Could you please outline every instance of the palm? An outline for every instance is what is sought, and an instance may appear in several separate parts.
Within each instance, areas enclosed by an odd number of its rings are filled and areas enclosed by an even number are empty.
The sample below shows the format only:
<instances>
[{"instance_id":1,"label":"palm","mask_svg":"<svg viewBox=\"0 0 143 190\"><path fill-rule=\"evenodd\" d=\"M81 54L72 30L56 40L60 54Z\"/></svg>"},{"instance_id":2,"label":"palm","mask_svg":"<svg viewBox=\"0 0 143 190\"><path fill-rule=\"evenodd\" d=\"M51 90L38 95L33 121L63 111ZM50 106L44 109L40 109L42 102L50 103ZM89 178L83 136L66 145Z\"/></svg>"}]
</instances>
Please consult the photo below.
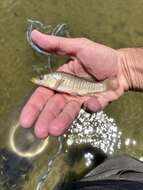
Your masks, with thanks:
<instances>
[{"instance_id":1,"label":"palm","mask_svg":"<svg viewBox=\"0 0 143 190\"><path fill-rule=\"evenodd\" d=\"M98 51L94 51L96 50L96 43L89 41L88 44L87 48L83 48L80 52L78 56L79 59L75 59L71 61L67 64L65 64L58 69L62 71L73 74L77 76L82 77L88 79L95 78L99 80L100 80L116 76L119 83L119 87L117 90L113 91L109 91L97 94L96 95L96 99L97 97L99 101L102 108L104 108L108 103L109 102L118 98L123 92L123 88L121 84L123 80L123 75L121 71L118 67L116 51L110 48L98 44ZM74 96L63 94L63 95L68 101L75 100L79 102L81 104L88 100L90 97L85 96L79 97L81 96ZM95 106L97 106L96 102L94 101ZM98 109L99 108L95 109L98 110Z\"/></svg>"},{"instance_id":2,"label":"palm","mask_svg":"<svg viewBox=\"0 0 143 190\"><path fill-rule=\"evenodd\" d=\"M67 64L65 64L59 68L59 70L89 79L89 78L93 77L99 80L103 80L112 77L116 77L119 83L119 88L115 91L109 91L102 93L96 94L96 97L76 96L72 96L67 94L61 93L56 93L53 91L43 87L39 87L33 94L28 102L22 111L20 121L23 126L28 128L32 126L36 120L35 128L35 132L38 137L45 137L49 134L55 135L59 135L63 133L70 125L77 115L79 111L82 104L84 103L85 106L94 111L98 110L105 107L109 102L116 99L123 93L125 80L124 79L123 74L118 63L118 58L119 56L116 50L107 47L96 43L86 39L72 39L50 36L45 35L40 33L36 31L33 31L32 40L42 48L48 51L52 52L56 52L63 55L66 54L75 58Z\"/></svg>"}]
</instances>

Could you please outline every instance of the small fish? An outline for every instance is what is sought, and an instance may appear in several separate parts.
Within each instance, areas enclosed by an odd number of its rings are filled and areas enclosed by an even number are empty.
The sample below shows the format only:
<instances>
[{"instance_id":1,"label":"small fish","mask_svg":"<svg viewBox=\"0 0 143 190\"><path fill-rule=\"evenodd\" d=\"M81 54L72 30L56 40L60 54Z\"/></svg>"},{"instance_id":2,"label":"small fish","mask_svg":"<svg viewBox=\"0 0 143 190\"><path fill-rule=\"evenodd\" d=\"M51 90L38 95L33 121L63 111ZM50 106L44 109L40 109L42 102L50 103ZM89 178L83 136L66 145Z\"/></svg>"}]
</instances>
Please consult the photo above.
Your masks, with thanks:
<instances>
[{"instance_id":1,"label":"small fish","mask_svg":"<svg viewBox=\"0 0 143 190\"><path fill-rule=\"evenodd\" d=\"M91 96L95 94L96 93L103 92L109 90L114 90L118 88L118 84L117 79L107 79L102 82L96 82L88 80L75 76L75 75L63 72L57 72L54 72L36 77L31 79L32 82L39 85L50 88L51 89L56 91L61 92L67 93L73 95L78 95L82 96L86 95Z\"/></svg>"}]
</instances>

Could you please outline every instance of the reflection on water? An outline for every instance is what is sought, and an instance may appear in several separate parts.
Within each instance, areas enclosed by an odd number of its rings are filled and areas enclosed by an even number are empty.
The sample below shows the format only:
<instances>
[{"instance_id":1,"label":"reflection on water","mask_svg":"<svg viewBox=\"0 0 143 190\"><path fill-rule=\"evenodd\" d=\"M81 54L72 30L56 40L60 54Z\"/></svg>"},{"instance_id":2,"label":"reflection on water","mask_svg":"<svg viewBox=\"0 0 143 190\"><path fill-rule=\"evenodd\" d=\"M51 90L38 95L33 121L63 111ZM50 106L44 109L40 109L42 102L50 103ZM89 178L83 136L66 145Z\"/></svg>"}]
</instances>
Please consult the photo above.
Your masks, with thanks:
<instances>
[{"instance_id":1,"label":"reflection on water","mask_svg":"<svg viewBox=\"0 0 143 190\"><path fill-rule=\"evenodd\" d=\"M42 187L42 186L50 173L52 171L53 167L53 162L59 157L62 152L63 145L62 138L63 137L58 137L59 147L57 151L54 155L53 157L52 155L52 157L48 163L46 173L45 171L44 175L41 176L36 186L36 190L40 190Z\"/></svg>"},{"instance_id":2,"label":"reflection on water","mask_svg":"<svg viewBox=\"0 0 143 190\"><path fill-rule=\"evenodd\" d=\"M124 149L133 150L137 150L139 146L141 148L142 146L143 145L139 143L138 140L132 139L128 137L122 142L124 147L126 148ZM140 153L136 153L136 157L141 161L143 161L143 156L142 152L138 152Z\"/></svg>"},{"instance_id":3,"label":"reflection on water","mask_svg":"<svg viewBox=\"0 0 143 190\"><path fill-rule=\"evenodd\" d=\"M33 76L33 70L32 65L39 68L48 62L47 57L41 57L34 53L27 44L26 37L26 24L28 18L33 18L47 24L68 23L72 36L83 36L112 47L116 48L127 47L142 46L143 42L142 18L143 6L142 0L135 1L131 0L110 1L92 0L88 1L84 0L72 1L58 0L28 1L22 0L20 1L6 0L0 2L0 61L0 104L1 102L0 111L0 148L7 152L1 152L0 168L4 168L1 172L5 172L5 166L11 166L13 159L13 153L8 151L9 132L13 122L17 121L21 109L28 98L32 94L34 87L28 80ZM120 131L122 132L120 150L121 152L130 154L139 158L143 158L143 145L142 141L143 137L143 119L142 115L143 111L143 94L138 92L128 92L117 101L113 103L105 110L108 116L114 118ZM64 152L54 162L52 171L46 180L46 182L43 188L53 190L57 184L62 181L65 176L77 176L81 176L86 173L85 168L85 162L91 160L92 162L92 157L87 150L86 156L76 153L83 151L79 150L71 154ZM37 182L46 170L50 159L57 151L58 147L57 138L51 138L50 136L47 146L43 152L35 157L30 159L33 169L28 172L29 176L29 180L23 182L18 188L23 190L35 189ZM5 176L0 176L0 185L5 183ZM58 57L57 63L64 63L63 59ZM96 149L95 154L97 159L101 157ZM6 162L5 158L8 153L10 162ZM70 158L75 158L74 162L69 162ZM42 72L47 72L47 68L43 68ZM78 155L81 155L81 160L79 159ZM11 173L13 170L6 170ZM20 176L24 175L20 171ZM73 145L68 148L72 149ZM75 146L73 150L77 150ZM16 160L21 157L14 158Z\"/></svg>"},{"instance_id":4,"label":"reflection on water","mask_svg":"<svg viewBox=\"0 0 143 190\"><path fill-rule=\"evenodd\" d=\"M77 118L73 123L68 131L68 133L64 135L67 139L67 145L70 146L73 144L89 144L94 147L100 148L104 153L112 155L120 150L121 146L121 134L123 134L119 130L113 118L108 117L104 112L90 113L85 112L82 108Z\"/></svg>"},{"instance_id":5,"label":"reflection on water","mask_svg":"<svg viewBox=\"0 0 143 190\"><path fill-rule=\"evenodd\" d=\"M11 150L15 152L19 156L28 158L36 156L44 151L48 143L48 138L41 140L37 138L36 137L34 133L34 132L33 128L26 129L21 127L18 122L16 125L14 125L10 131L9 139L10 143L9 142Z\"/></svg>"}]
</instances>

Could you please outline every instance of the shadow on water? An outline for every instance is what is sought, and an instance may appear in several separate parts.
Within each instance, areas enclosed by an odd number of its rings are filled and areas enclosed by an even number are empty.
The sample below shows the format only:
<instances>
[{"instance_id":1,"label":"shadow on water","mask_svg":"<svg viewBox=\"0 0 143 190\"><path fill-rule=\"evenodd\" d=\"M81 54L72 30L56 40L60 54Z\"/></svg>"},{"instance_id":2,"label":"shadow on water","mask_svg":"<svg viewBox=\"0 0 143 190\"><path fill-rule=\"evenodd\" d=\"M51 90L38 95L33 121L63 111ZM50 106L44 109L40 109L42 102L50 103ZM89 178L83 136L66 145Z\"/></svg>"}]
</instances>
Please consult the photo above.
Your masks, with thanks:
<instances>
[{"instance_id":1,"label":"shadow on water","mask_svg":"<svg viewBox=\"0 0 143 190\"><path fill-rule=\"evenodd\" d=\"M56 0L30 1L6 0L4 1L0 1L0 83L0 139L0 157L0 167L7 177L1 180L1 183L5 183L5 180L10 176L17 176L21 180L23 175L28 174L30 180L21 181L19 188L23 190L34 189L38 179L47 168L48 161L57 149L57 142L55 138L51 139L50 143L44 153L21 164L21 159L8 150L9 136L9 132L14 123L17 122L20 111L28 98L32 93L35 87L28 81L33 75L32 65L47 63L47 60L37 56L28 45L26 39L26 26L28 18L32 18L40 21L46 24L55 24L63 22L68 23L72 36L83 36L104 44L114 48L131 47L141 47L143 43L142 32L142 23L143 1L125 0L116 1L110 0L106 1L96 0L85 1L87 0L71 1L62 0L60 1ZM143 137L143 125L142 127L143 119L142 115L143 111L143 94L140 92L128 92L117 101L111 104L105 111L116 120L117 123L122 132L122 139L121 152L125 152L138 158L143 157L143 145L142 141ZM46 186L43 186L43 189L53 189L59 182L63 173L66 176L70 168L66 164L65 159L65 155L61 153L61 156L55 161L54 168L47 181ZM14 159L18 165L13 164L13 167L21 166L26 164L26 168L14 171L17 173L11 173L11 165L8 164ZM78 164L78 171L83 171L79 169L80 164ZM72 174L70 178L74 178ZM73 173L76 175L74 170Z\"/></svg>"},{"instance_id":2,"label":"shadow on water","mask_svg":"<svg viewBox=\"0 0 143 190\"><path fill-rule=\"evenodd\" d=\"M93 168L102 163L106 158L107 157L105 153L99 149L98 148L94 148L90 145L86 144L88 145L73 146L70 148L67 157L65 159L71 169L69 174L67 174L67 179L70 180L74 180L79 179L87 173ZM82 168L80 172L80 170L76 171L76 167L78 167L78 165L82 165L79 167L83 168L81 167L85 168L83 171Z\"/></svg>"},{"instance_id":3,"label":"shadow on water","mask_svg":"<svg viewBox=\"0 0 143 190\"><path fill-rule=\"evenodd\" d=\"M5 190L17 190L21 189L22 185L25 181L29 180L28 175L32 170L33 166L32 165L27 159L23 158L20 157L13 153L6 150L7 149L2 149L0 152L0 166L1 164L0 171L0 189Z\"/></svg>"}]
</instances>

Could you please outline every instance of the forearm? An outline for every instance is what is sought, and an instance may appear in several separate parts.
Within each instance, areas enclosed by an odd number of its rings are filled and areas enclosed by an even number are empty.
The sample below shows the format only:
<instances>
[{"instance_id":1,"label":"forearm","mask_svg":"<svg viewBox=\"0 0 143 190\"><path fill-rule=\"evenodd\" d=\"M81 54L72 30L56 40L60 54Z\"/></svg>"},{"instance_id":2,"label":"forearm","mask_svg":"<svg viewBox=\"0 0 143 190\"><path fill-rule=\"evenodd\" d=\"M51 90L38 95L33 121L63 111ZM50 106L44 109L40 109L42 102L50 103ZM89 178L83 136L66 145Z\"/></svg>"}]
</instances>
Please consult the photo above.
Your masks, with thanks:
<instances>
[{"instance_id":1,"label":"forearm","mask_svg":"<svg viewBox=\"0 0 143 190\"><path fill-rule=\"evenodd\" d=\"M128 88L131 89L137 89L142 90L143 88L143 48L128 48L124 49L119 49L118 52L120 53L121 61L121 68L125 78L128 84Z\"/></svg>"}]
</instances>

